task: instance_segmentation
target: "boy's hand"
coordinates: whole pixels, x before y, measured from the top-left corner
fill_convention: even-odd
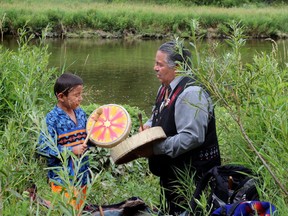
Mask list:
[[[86,144],[83,144],[75,146],[72,148],[72,152],[76,155],[80,155],[84,153],[87,149],[87,145]]]
[[[98,119],[103,112],[103,110],[101,107],[96,110],[96,114],[95,112],[92,116],[91,114],[91,119],[95,120],[93,121],[98,121]]]

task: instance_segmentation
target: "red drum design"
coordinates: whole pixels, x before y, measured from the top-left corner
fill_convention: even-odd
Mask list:
[[[165,139],[166,135],[162,128],[163,127],[154,127],[147,129],[126,139],[120,143],[116,146],[110,149],[110,155],[115,163],[116,164],[120,164],[127,163],[138,158],[143,157],[148,157],[153,155],[150,153],[153,143],[161,139]]]
[[[107,104],[109,105],[104,105],[94,110],[92,114],[89,116],[86,127],[86,131],[90,131],[94,121],[91,116],[95,115],[98,109],[102,108],[103,112],[99,117],[93,128],[89,138],[91,142],[97,146],[106,148],[110,148],[115,146],[122,141],[127,138],[131,130],[132,125],[130,116],[126,109],[121,106],[114,104]]]

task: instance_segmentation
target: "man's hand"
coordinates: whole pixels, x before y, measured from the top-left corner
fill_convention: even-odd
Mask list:
[[[143,125],[143,130],[142,129],[140,126],[138,130],[140,132],[144,130],[151,128],[151,127],[147,125]]]

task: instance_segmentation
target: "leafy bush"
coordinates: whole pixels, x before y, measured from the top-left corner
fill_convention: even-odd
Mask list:
[[[46,47],[41,44],[38,46],[28,45],[32,38],[27,38],[25,31],[20,30],[19,48],[17,52],[6,50],[2,52],[3,47],[0,47],[0,80],[1,88],[0,103],[1,101],[0,111],[1,124],[0,131],[1,138],[0,153],[0,215],[16,215],[23,214],[27,215],[32,214],[30,210],[32,211],[30,199],[24,192],[38,176],[45,176],[42,169],[38,166],[42,163],[35,163],[35,144],[37,141],[39,130],[38,124],[40,119],[43,115],[38,107],[45,106],[49,103],[51,81],[56,73],[55,69],[47,69],[49,55]]]

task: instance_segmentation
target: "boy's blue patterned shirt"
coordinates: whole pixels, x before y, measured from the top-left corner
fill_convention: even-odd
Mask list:
[[[72,152],[72,146],[78,145],[83,143],[87,135],[86,130],[87,117],[85,112],[80,108],[74,110],[77,121],[77,125],[60,107],[55,106],[46,116],[46,121],[48,132],[46,135],[42,130],[39,140],[38,147],[38,152],[43,155],[47,157],[47,163],[49,168],[48,175],[49,180],[53,179],[54,181],[58,182],[62,186],[64,182],[56,172],[62,167],[64,168],[60,159],[61,154],[65,149]],[[80,169],[77,175],[77,179],[80,181],[82,186],[86,185],[89,177],[89,165],[88,156],[85,156],[81,161]],[[72,161],[71,155],[68,159],[68,163],[67,168],[70,177],[76,176],[76,174],[74,169],[79,161],[77,160]],[[57,141],[57,146],[55,144]]]

